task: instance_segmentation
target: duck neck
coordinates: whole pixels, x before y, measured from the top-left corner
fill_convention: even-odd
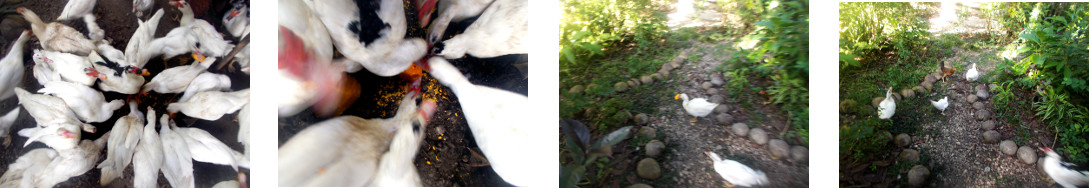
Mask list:
[[[180,25],[188,25],[194,21],[194,13],[191,8],[192,7],[187,6],[183,6],[179,8],[179,10],[182,14],[181,18],[179,21]]]
[[[29,11],[27,11],[22,14],[24,18],[27,22],[31,24],[31,28],[33,32],[40,35],[44,28],[45,23],[34,13]]]

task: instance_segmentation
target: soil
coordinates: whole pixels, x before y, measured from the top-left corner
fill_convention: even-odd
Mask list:
[[[422,94],[423,98],[436,100],[437,108],[428,124],[426,137],[418,152],[414,162],[424,186],[437,187],[470,186],[512,186],[504,181],[479,157],[473,157],[472,151],[481,154],[465,119],[457,98],[448,87],[443,86],[426,73],[422,78]],[[528,96],[528,54],[514,54],[491,58],[476,58],[469,56],[459,59],[450,60],[450,63],[463,72],[472,84],[492,87],[514,92]],[[361,95],[342,115],[351,115],[367,119],[376,118],[390,118],[394,116],[398,105],[411,81],[399,76],[383,77],[375,75],[365,69],[349,75],[361,85]],[[292,116],[279,118],[279,145],[283,144],[295,134],[310,125],[332,117],[318,117],[310,108]],[[472,18],[457,22],[451,23],[446,32],[445,40],[465,30],[476,18]],[[424,38],[427,30],[415,24],[408,24],[409,29],[406,38]],[[405,1],[407,23],[417,23],[415,7],[410,1]],[[438,16],[432,13],[433,18]]]
[[[124,51],[130,37],[137,27],[135,14],[131,12],[132,6],[131,1],[99,1],[93,11],[101,28],[106,31],[106,38],[114,48]],[[196,127],[208,132],[236,151],[244,151],[242,145],[237,141],[237,111],[215,121],[198,120],[179,113],[174,120],[181,127]],[[24,109],[10,131],[11,144],[0,151],[0,169],[5,169],[25,152],[38,148],[46,148],[44,144],[36,142],[25,147],[20,147],[28,139],[14,134],[19,130],[37,125]],[[237,173],[229,166],[198,162],[194,162],[195,187],[210,187],[218,182],[238,179]],[[233,39],[232,43],[237,43],[216,20],[222,17],[222,10],[229,8],[225,1],[214,4],[203,0],[190,1],[196,11],[198,19],[214,20],[210,22],[229,39]],[[45,21],[52,21],[59,15],[66,1],[60,0],[25,1],[20,4],[37,13]],[[138,97],[140,102],[138,109],[145,109],[149,106],[161,113],[166,111],[166,105],[179,99],[180,94],[161,94],[153,92]],[[179,25],[176,19],[180,17],[180,12],[168,5],[168,0],[157,0],[154,7],[163,8],[164,14],[154,37],[162,37],[173,28]],[[31,91],[35,91],[43,87],[35,79],[31,73],[33,62],[30,58],[31,49],[41,48],[36,39],[32,38],[27,44],[27,49],[24,53],[24,64],[26,72],[21,87]],[[95,168],[82,175],[74,177],[57,185],[59,187],[104,187],[99,185],[100,170]],[[148,81],[166,68],[189,63],[191,59],[183,57],[169,59],[153,58],[143,67],[153,74],[145,77]],[[112,128],[117,119],[129,113],[129,108],[125,106],[117,110],[109,120],[99,123],[90,123],[98,128],[98,133],[82,133],[84,139],[97,139]],[[213,67],[209,72],[228,75],[232,82],[232,91],[249,88],[249,76],[239,71],[218,70]],[[130,164],[120,178],[105,187],[132,187],[132,168]],[[0,102],[0,111],[6,112],[19,107],[17,98],[13,97]],[[86,33],[85,23],[80,19],[59,22]],[[130,96],[105,91],[106,100],[126,99]],[[19,34],[10,35],[4,34],[4,53],[11,47],[8,41],[14,41]],[[160,175],[158,187],[168,187],[169,183]],[[4,28],[3,31],[14,31],[19,32],[29,28],[17,29]],[[239,168],[240,173],[249,174],[249,169]],[[235,64],[233,70],[240,70]],[[101,157],[105,159],[105,150]]]

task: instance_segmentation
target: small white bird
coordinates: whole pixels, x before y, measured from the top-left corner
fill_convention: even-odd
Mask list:
[[[56,22],[45,23],[32,11],[24,7],[20,7],[16,9],[26,20],[31,26],[33,33],[39,40],[41,45],[44,49],[85,56],[95,49],[95,45],[89,39],[73,28]]]
[[[77,18],[80,18],[91,13],[95,6],[98,0],[68,0],[62,11],[62,13],[58,16],[57,21],[66,20]]]
[[[759,185],[767,185],[769,182],[763,171],[755,170],[736,161],[720,158],[717,154],[709,152],[704,152],[713,160],[713,167],[716,172],[730,184],[748,187]]]
[[[91,64],[88,58],[74,54],[55,51],[34,49],[33,52],[35,59],[41,58],[41,61],[49,65],[56,74],[65,81],[76,83],[88,86],[93,85],[98,78],[105,78],[105,75],[98,72]]]
[[[96,131],[94,126],[80,122],[77,118],[75,113],[72,112],[65,103],[63,99],[52,96],[37,94],[33,94],[21,88],[15,88],[16,95],[20,103],[35,120],[40,127],[61,126],[73,126],[73,130],[78,134],[78,130],[82,128],[85,131],[93,133]]]
[[[528,53],[529,49],[524,40],[528,35],[528,0],[496,0],[462,33],[435,46],[435,54],[451,59],[461,58],[466,54],[482,58],[495,57],[510,54],[521,54]]]
[[[36,187],[53,187],[57,184],[65,181],[72,177],[79,176],[92,169],[101,157],[102,150],[105,146],[107,139],[111,133],[108,132],[101,137],[93,141],[89,140],[82,140],[77,148],[65,149],[57,149],[58,156],[54,158],[44,170],[35,179]]]
[[[136,149],[143,132],[144,117],[142,113],[138,110],[135,102],[129,102],[130,112],[129,114],[118,119],[112,128],[110,136],[107,141],[107,147],[108,147],[106,159],[102,162],[98,164],[97,168],[101,169],[101,177],[99,180],[100,185],[104,186],[116,179],[121,177],[124,170],[132,160],[133,154]]]
[[[106,79],[101,79],[96,86],[103,91],[115,92],[123,94],[134,94],[138,93],[145,82],[144,77],[138,73],[141,69],[146,74],[150,74],[146,70],[138,68],[129,64],[125,60],[123,52],[114,48],[104,41],[98,44],[98,50],[94,52],[89,57],[94,68],[104,75]]]
[[[372,185],[378,187],[418,187],[422,185],[418,172],[413,164],[413,160],[416,156],[417,152],[426,132],[426,127],[414,122],[411,127],[405,126],[399,127],[393,135],[388,151],[383,155],[376,171],[375,181]],[[425,120],[419,120],[419,122],[425,122]]]
[[[40,93],[51,94],[64,100],[65,104],[83,121],[89,123],[93,123],[102,122],[112,117],[114,111],[115,111],[124,105],[123,101],[119,99],[107,102],[103,94],[98,91],[86,86],[69,82],[55,81],[54,82],[46,83],[43,88],[38,91]]]
[[[13,89],[22,83],[25,70],[23,63],[24,44],[29,38],[29,31],[23,31],[20,36],[12,45],[8,53],[0,61],[0,100],[5,100],[15,95]]]
[[[185,188],[192,188],[196,185],[194,183],[193,166],[193,161],[186,142],[184,136],[174,130],[177,129],[176,124],[168,119],[168,115],[163,114],[160,119],[160,137],[162,141],[163,151],[163,162],[160,169],[164,176],[172,187]]]
[[[163,164],[163,147],[159,136],[155,129],[156,125],[155,116],[155,110],[149,106],[146,118],[147,123],[142,129],[143,133],[135,152],[132,158],[134,187],[143,188],[147,188],[156,187],[160,168]]]
[[[189,98],[198,93],[208,91],[220,91],[231,88],[231,82],[229,77],[225,75],[221,74],[217,74],[209,72],[205,72],[200,74],[194,78],[192,80],[186,88],[183,95],[176,101],[182,102],[186,102]]]
[[[33,187],[33,179],[44,170],[47,165],[58,155],[55,150],[47,148],[38,148],[25,153],[8,166],[7,169],[1,177],[0,175],[0,187]]]
[[[944,116],[944,111],[949,105],[948,101],[947,100],[948,97],[946,95],[945,97],[937,101],[931,101],[931,102],[935,108],[939,109],[942,113]]]
[[[197,61],[195,61],[190,65],[186,65],[169,68],[160,72],[143,86],[142,92],[154,91],[161,93],[177,93],[184,92],[192,80],[202,73],[206,71],[206,67]]]
[[[891,86],[887,91],[885,99],[879,103],[879,105],[878,114],[880,119],[888,119],[892,117],[895,112],[896,105],[894,100],[891,94],[891,88],[892,90]]]
[[[177,128],[175,131],[181,135],[185,140],[193,160],[196,161],[230,166],[237,171],[238,167],[249,168],[249,162],[242,153],[236,151],[227,146],[218,139],[203,129],[187,127],[185,128]]]
[[[326,27],[334,45],[339,52],[347,58],[362,65],[366,69],[378,76],[389,77],[400,73],[409,68],[412,63],[425,56],[427,52],[427,43],[421,38],[405,38],[407,27],[403,1],[393,0],[359,1],[366,3],[359,4],[350,0],[324,0],[309,2],[313,11]]]
[[[225,55],[231,51],[235,46],[226,41],[221,34],[217,31],[213,25],[206,21],[201,19],[196,19],[191,7],[185,0],[179,0],[175,1],[170,1],[169,4],[176,6],[182,15],[179,21],[179,25],[169,33],[179,32],[183,32],[192,37],[185,43],[193,44],[196,48],[193,54],[198,61],[205,62],[205,57],[220,57]]]
[[[979,74],[978,70],[976,68],[976,63],[973,63],[971,67],[965,74],[968,81],[976,81],[978,80],[980,75]]]
[[[32,54],[32,59],[34,63],[33,70],[33,75],[40,85],[46,83],[53,81],[62,81],[60,73],[54,70],[51,64],[46,62],[46,57],[35,49],[35,53]]]
[[[245,3],[247,1],[233,1],[232,4],[232,8],[225,13],[223,17],[222,22],[232,36],[237,37],[241,37],[249,33],[249,5]]]
[[[237,112],[244,105],[249,103],[250,89],[245,89],[233,92],[208,91],[197,93],[187,101],[168,104],[167,109],[168,113],[176,113],[180,111],[188,116],[211,121],[214,121],[220,118],[225,114]]]
[[[1045,172],[1057,183],[1066,188],[1083,187],[1089,185],[1089,171],[1088,171],[1073,164],[1061,161],[1061,156],[1049,148],[1045,147],[1037,148],[1041,151],[1045,152],[1046,155],[1040,165],[1042,165]]]
[[[0,118],[0,135],[3,139],[2,143],[4,147],[10,146],[11,141],[11,137],[9,134],[12,127],[15,121],[19,116],[20,108],[16,108],[1,117]]]
[[[152,41],[155,40],[154,35],[157,29],[159,22],[164,12],[161,8],[154,13],[152,17],[145,21],[137,20],[138,27],[137,28],[129,39],[125,49],[125,59],[132,65],[139,68],[144,67],[148,60],[163,53],[163,45],[166,43],[161,42],[156,46],[152,46]]]
[[[437,12],[440,15],[432,22],[430,22],[430,27],[428,33],[428,42],[433,43],[439,42],[444,34],[450,22],[454,22],[461,21],[468,18],[480,15],[494,0],[462,0],[460,1],[439,1]],[[421,27],[426,25],[430,16],[430,12],[422,12]]]
[[[150,0],[133,0],[133,6],[132,12],[135,13],[137,17],[141,17],[143,16],[143,12],[149,9],[154,3],[154,1]]]
[[[691,115],[696,117],[690,120],[692,122],[696,122],[698,117],[705,117],[711,113],[719,104],[710,102],[703,98],[695,98],[690,100],[687,94],[681,94],[675,95],[675,100],[682,99],[682,105],[686,112]]]

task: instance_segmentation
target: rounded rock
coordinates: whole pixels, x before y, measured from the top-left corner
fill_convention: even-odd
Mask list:
[[[899,158],[902,161],[911,162],[915,162],[919,161],[919,152],[913,149],[905,149],[900,153]]]
[[[712,74],[710,79],[712,84],[716,86],[720,86],[724,84],[724,80],[720,73],[714,73]]]
[[[993,144],[998,142],[1001,136],[998,132],[993,130],[990,130],[983,133],[983,141],[988,144]]]
[[[855,100],[848,99],[843,101],[840,104],[840,110],[841,112],[845,112],[849,109],[855,108],[853,107],[858,104],[857,103]]]
[[[979,96],[973,95],[969,95],[967,100],[969,103],[973,103],[977,102],[979,98],[977,97]]]
[[[1005,140],[1000,142],[999,147],[1000,145],[1000,151],[1004,154],[1008,156],[1012,156],[1012,155],[1016,154],[1018,148],[1016,144],[1012,141],[1008,140]]]
[[[750,139],[758,144],[758,145],[762,145],[767,144],[768,140],[767,132],[760,128],[754,128],[749,131],[749,135]]]
[[[921,165],[916,165],[909,171],[908,176],[908,181],[909,185],[916,187],[920,187],[925,185],[928,177],[929,177],[930,173],[927,168]]]
[[[660,77],[660,80],[664,80],[669,79],[671,74],[670,73],[669,71],[659,71],[658,73]]]
[[[673,70],[674,66],[672,64],[668,63],[664,64],[663,64],[661,69],[659,70],[669,71]]]
[[[1043,162],[1043,161],[1045,157],[1044,156],[1040,156],[1035,164],[1036,167],[1038,172],[1041,177],[1047,177],[1050,175],[1048,175],[1043,167],[1044,167]]]
[[[724,113],[729,111],[729,107],[727,105],[723,105],[719,104],[714,110],[715,113]]]
[[[931,83],[937,80],[932,74],[929,74],[925,76],[924,81],[925,82],[931,82]]]
[[[725,113],[721,113],[715,116],[715,118],[717,123],[720,124],[728,124],[732,122],[733,121],[733,117],[730,115]]]
[[[982,121],[990,118],[991,117],[991,113],[987,110],[979,110],[976,114],[976,118],[978,121]]]
[[[911,138],[908,134],[904,133],[900,133],[902,134],[899,134],[895,137],[894,142],[897,146],[904,147],[906,147],[910,145],[912,141],[911,142]]]
[[[1023,162],[1032,165],[1030,164],[1034,164],[1037,160],[1037,154],[1035,150],[1028,146],[1022,146],[1018,148],[1017,154],[1019,159]]]
[[[977,96],[981,99],[985,99],[989,97],[989,92],[986,90],[977,90],[976,95]]]
[[[886,97],[878,97],[876,98],[875,98],[871,101],[873,106],[875,107],[879,107],[880,103],[881,102],[886,99],[884,98]]]
[[[701,85],[702,88],[706,90],[712,88],[713,84],[709,82],[703,82]]]
[[[913,90],[909,89],[904,89],[900,92],[903,97],[907,98],[911,98],[915,97],[915,92]]]
[[[648,117],[647,115],[643,113],[638,113],[640,114],[635,115],[634,120],[638,125],[646,125],[649,121]]]
[[[641,184],[634,184],[627,187],[625,188],[653,188],[652,186],[640,183]]]
[[[750,128],[744,123],[735,123],[731,125],[731,130],[736,136],[740,136],[743,137],[747,136],[750,131]]]
[[[880,134],[883,136],[881,142],[882,144],[886,144],[891,141],[892,141],[894,137],[893,137],[891,133],[887,131],[882,131]]]
[[[628,83],[624,82],[619,82],[615,84],[614,85],[614,89],[620,92],[626,91],[628,88]]]
[[[806,162],[808,159],[808,150],[806,147],[800,146],[792,146],[790,150],[790,154],[791,158],[793,161],[802,162]]]
[[[768,143],[768,148],[773,158],[773,159],[777,159],[787,157],[789,157],[790,147],[785,141],[778,139],[770,139]]]
[[[645,127],[640,128],[638,132],[638,134],[646,138],[654,138],[657,136],[655,128],[647,126],[643,126]]]
[[[651,77],[655,80],[659,80],[659,81],[663,80],[661,74],[662,73],[657,73],[657,72],[651,75]]]
[[[915,86],[911,89],[918,95],[922,95],[926,90],[921,86]]]
[[[709,88],[711,89],[707,89],[707,93],[711,94],[715,94],[719,93],[719,90],[715,88]],[[717,103],[722,103],[720,102],[714,102]]]
[[[638,162],[637,167],[637,175],[642,178],[647,179],[651,179],[651,180],[659,178],[661,175],[661,171],[660,166],[658,162],[652,158],[646,158]]]
[[[927,82],[923,82],[923,83],[919,85],[921,86],[927,91],[931,90],[934,86],[933,83]]]
[[[588,84],[585,88],[585,90],[592,90],[598,88],[598,84],[594,83],[590,83],[592,84]]]
[[[900,102],[898,101],[902,101],[902,96],[898,93],[894,92],[893,91],[892,96],[894,100],[895,101]]]
[[[650,157],[655,158],[661,156],[665,149],[665,147],[664,143],[658,140],[651,140],[653,141],[648,142],[645,147],[645,154]]]
[[[648,75],[644,76],[641,77],[641,82],[645,84],[648,84],[653,82],[653,80],[652,76]]]
[[[996,125],[995,121],[991,120],[987,120],[989,121],[985,121],[982,126],[984,130],[994,130],[994,129]]]
[[[573,94],[578,94],[584,91],[584,86],[580,85],[576,85],[570,89],[568,93]]]
[[[973,108],[977,110],[981,110],[985,107],[983,103],[978,101],[973,103],[972,104]]]

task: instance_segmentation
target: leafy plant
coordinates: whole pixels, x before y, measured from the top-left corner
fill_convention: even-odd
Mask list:
[[[585,176],[587,166],[593,165],[602,156],[612,155],[602,151],[627,139],[631,132],[632,126],[626,126],[616,130],[602,137],[591,145],[590,132],[588,128],[580,122],[573,120],[565,120],[559,121],[565,136],[565,147],[572,160],[566,164],[562,164],[560,178],[560,186],[565,188],[578,187],[578,183],[582,181]]]
[[[861,64],[856,59],[861,58],[865,59],[880,54],[887,48],[892,48],[901,59],[907,59],[913,57],[917,52],[916,47],[922,44],[924,36],[929,36],[925,10],[913,7],[911,3],[901,2],[842,2],[840,6],[840,27],[839,50],[840,68],[857,67]]]

